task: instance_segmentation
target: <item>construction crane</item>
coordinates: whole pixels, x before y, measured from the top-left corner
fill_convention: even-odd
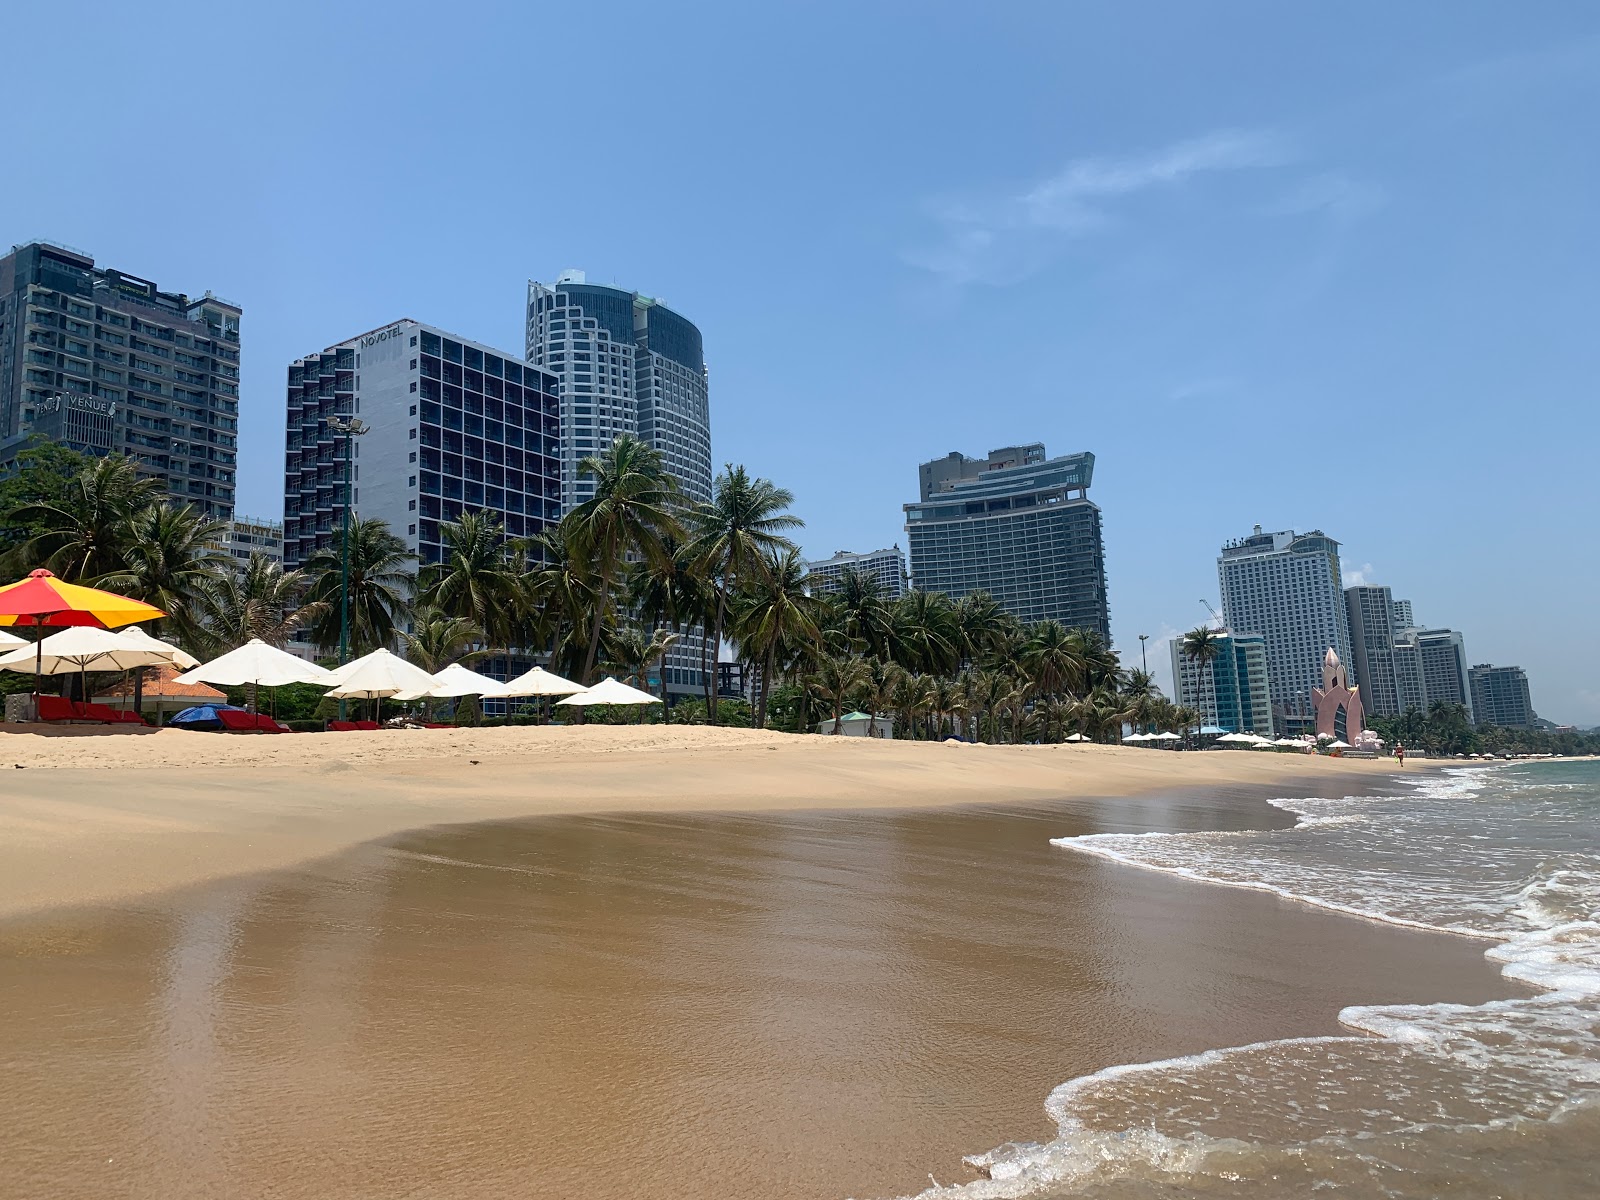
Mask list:
[[[1207,610],[1209,614],[1214,621],[1216,627],[1215,631],[1219,633],[1224,633],[1228,632],[1227,626],[1221,615],[1210,605],[1208,601],[1203,598],[1199,601]]]

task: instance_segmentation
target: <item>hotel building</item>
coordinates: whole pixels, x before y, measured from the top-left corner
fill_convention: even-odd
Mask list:
[[[854,571],[876,580],[886,601],[897,600],[905,594],[907,570],[904,552],[897,546],[865,553],[838,551],[829,559],[806,563],[806,581],[813,594],[841,591],[844,572]]]
[[[173,502],[189,503],[209,517],[228,520],[234,508],[239,391],[240,309],[207,293],[199,298],[160,290],[154,282],[113,269],[97,267],[92,257],[48,242],[18,245],[0,261],[0,467],[37,436],[95,456],[122,454],[135,461],[143,473],[161,480]]]
[[[1286,728],[1281,718],[1309,719],[1312,715],[1311,689],[1320,686],[1326,651],[1332,647],[1342,662],[1351,659],[1338,543],[1317,529],[1301,536],[1292,530],[1266,533],[1258,524],[1250,536],[1225,544],[1217,561],[1224,615],[1230,628],[1256,631],[1264,636],[1275,725]]]
[[[1440,701],[1465,707],[1470,720],[1473,715],[1473,700],[1462,633],[1446,629],[1416,631],[1415,638],[1419,650],[1425,701],[1424,708]]]
[[[442,560],[441,526],[470,510],[487,511],[502,521],[510,537],[532,537],[556,521],[560,516],[559,417],[556,379],[521,359],[410,319],[403,319],[296,360],[288,367],[283,554],[286,567],[299,567],[314,551],[336,544],[345,506],[345,438],[328,423],[330,418],[359,418],[367,430],[352,440],[349,501],[352,517],[382,519],[425,566]]]
[[[1538,720],[1532,705],[1527,675],[1520,666],[1495,667],[1488,664],[1472,666],[1469,672],[1469,682],[1476,722],[1481,725],[1521,728],[1533,728]]]
[[[1094,455],[1081,453],[1048,459],[1042,442],[994,450],[984,459],[970,459],[956,452],[919,466],[920,501],[904,506],[913,587],[958,599],[979,589],[990,592],[1002,607],[1026,623],[1052,619],[1071,627],[1091,628],[1110,641],[1100,509],[1085,495],[1092,481]]]
[[[1231,732],[1250,732],[1267,737],[1275,736],[1266,642],[1262,634],[1227,632],[1219,636],[1217,657],[1204,664],[1183,654],[1182,638],[1174,638],[1170,644],[1171,663],[1178,703],[1200,710],[1203,724],[1216,726]]]
[[[1358,585],[1347,588],[1344,594],[1355,678],[1360,690],[1366,713],[1370,715],[1396,715],[1401,712],[1394,657],[1397,630],[1394,624],[1395,603],[1388,586]]]
[[[619,434],[630,434],[660,451],[667,467],[692,501],[709,501],[713,479],[707,373],[699,329],[659,300],[617,287],[588,283],[582,271],[567,271],[550,285],[528,282],[526,349],[528,361],[551,372],[559,381],[562,500],[568,510],[593,496],[593,482],[578,475],[580,460],[607,449]]]
[[[221,548],[233,561],[236,568],[241,571],[253,555],[260,555],[281,566],[283,562],[283,527],[281,522],[262,518],[236,517],[230,521],[222,537]]]

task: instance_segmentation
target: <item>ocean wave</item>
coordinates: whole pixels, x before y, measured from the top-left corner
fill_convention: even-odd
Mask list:
[[[1061,1085],[1045,1103],[1059,1136],[1045,1144],[1011,1144],[964,1160],[984,1178],[921,1192],[919,1200],[996,1200],[1020,1197],[1163,1197],[1231,1195],[1252,1182],[1272,1181],[1272,1196],[1343,1187],[1354,1195],[1432,1196],[1452,1170],[1451,1196],[1501,1195],[1507,1172],[1572,1171],[1593,1183],[1600,1170],[1592,1149],[1600,1124],[1600,771],[1591,784],[1479,766],[1423,775],[1406,795],[1274,800],[1298,818],[1291,830],[1087,836],[1052,840],[1062,848],[1206,883],[1271,892],[1288,900],[1377,922],[1492,940],[1485,954],[1506,975],[1540,994],[1482,1004],[1351,1006],[1338,1016],[1353,1035],[1260,1043],[1156,1062],[1113,1067]],[[1557,1178],[1541,1195],[1591,1195]]]

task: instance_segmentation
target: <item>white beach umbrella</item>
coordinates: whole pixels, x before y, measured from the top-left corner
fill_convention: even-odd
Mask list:
[[[122,640],[119,634],[102,628],[87,626],[69,626],[35,644],[29,644],[12,650],[0,657],[0,669],[42,674],[67,674],[89,670],[120,671],[170,662],[168,653],[135,648]]]
[[[660,698],[618,681],[613,677],[608,677],[601,683],[556,702],[560,705],[581,706],[610,704],[617,705],[640,705],[661,703]]]
[[[1165,731],[1150,735],[1150,740],[1167,741],[1182,740],[1181,735],[1168,731]]]
[[[327,686],[333,682],[332,673],[316,665],[258,639],[251,639],[246,644],[203,664],[194,665],[174,681],[181,684],[200,682],[227,686],[260,685],[272,687],[295,683],[305,683]]]
[[[177,646],[153,637],[140,626],[132,625],[117,631],[116,635],[119,641],[131,649],[144,651],[165,656],[162,661],[180,669],[185,669],[197,665],[199,660]]]
[[[498,695],[497,689],[501,686],[500,682],[469,669],[454,662],[433,675],[434,684],[429,690],[412,693],[399,693],[393,698],[401,700],[428,698],[448,698],[469,696]]]
[[[328,692],[329,697],[339,699],[376,699],[393,697],[405,693],[431,695],[436,682],[432,675],[384,649],[380,649],[331,674],[339,675],[338,685]]]
[[[342,682],[345,678],[368,662],[377,658],[381,654],[385,654],[389,652],[381,649],[373,651],[368,654],[354,659],[342,665],[329,669],[329,673],[333,676],[335,684]]]
[[[1124,744],[1132,743],[1136,742],[1141,743],[1151,740],[1151,735],[1140,732],[1137,732],[1126,736],[1122,740]]]
[[[1327,744],[1326,748],[1331,749],[1335,749],[1354,748],[1351,744],[1337,738]]]
[[[509,698],[539,696],[565,696],[584,691],[584,687],[536,665],[526,673],[496,687],[495,691],[484,694],[496,698]]]
[[[1090,740],[1083,735],[1076,732],[1066,736],[1063,740],[1069,743],[1080,743]]]
[[[1268,744],[1266,739],[1254,734],[1246,732],[1237,732],[1224,735],[1216,740],[1220,743],[1227,743],[1249,745],[1257,745]]]
[[[30,644],[27,640],[0,630],[0,647],[14,647]]]

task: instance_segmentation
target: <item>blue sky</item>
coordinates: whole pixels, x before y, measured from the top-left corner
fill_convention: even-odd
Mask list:
[[[244,306],[240,502],[249,513],[280,513],[282,380],[289,359],[406,314],[518,352],[525,281],[570,267],[662,297],[701,325],[711,369],[715,451],[794,490],[810,553],[904,542],[900,514],[924,458],[1039,439],[1054,453],[1092,449],[1105,525],[1113,635],[1131,653],[1202,621],[1220,543],[1251,528],[1321,528],[1344,543],[1346,574],[1393,586],[1427,623],[1464,630],[1471,660],[1526,665],[1543,716],[1600,724],[1600,536],[1596,532],[1600,270],[1600,10],[1589,3],[1293,6],[1271,3],[637,5],[599,5],[32,5],[8,14],[8,91],[27,116],[11,123],[0,222],[7,243],[48,236],[175,290],[211,290]]]

